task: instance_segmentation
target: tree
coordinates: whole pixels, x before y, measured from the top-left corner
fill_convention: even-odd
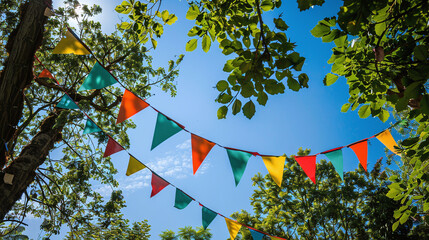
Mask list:
[[[109,158],[103,158],[102,150],[107,140],[107,136],[101,132],[91,135],[82,135],[81,131],[84,127],[86,118],[82,112],[55,107],[66,91],[73,100],[104,129],[126,148],[130,144],[126,133],[127,129],[136,127],[131,120],[117,126],[111,123],[117,118],[115,113],[121,101],[122,89],[112,86],[105,89],[88,92],[76,92],[95,62],[94,58],[74,55],[52,55],[51,51],[61,37],[68,30],[61,24],[73,18],[78,20],[77,32],[80,38],[91,46],[96,58],[114,74],[120,72],[122,84],[142,97],[149,97],[151,87],[158,86],[175,96],[175,88],[173,81],[178,73],[176,67],[181,61],[181,56],[175,61],[169,61],[168,68],[153,68],[149,50],[130,34],[122,33],[103,34],[100,30],[100,23],[94,21],[89,18],[102,11],[99,6],[82,6],[82,14],[78,14],[74,11],[79,2],[72,0],[66,1],[66,7],[56,9],[56,17],[48,18],[43,15],[47,5],[41,0],[37,0],[26,3],[18,1],[2,1],[1,24],[1,33],[4,37],[8,36],[8,41],[3,40],[1,50],[2,61],[0,81],[1,87],[0,96],[2,100],[1,111],[1,139],[0,224],[0,234],[4,235],[13,230],[13,223],[21,223],[28,213],[44,220],[41,228],[48,236],[59,233],[63,223],[69,226],[69,238],[74,239],[91,234],[108,239],[113,235],[119,238],[136,239],[135,235],[148,236],[149,226],[145,221],[130,224],[119,211],[125,206],[121,192],[113,190],[118,184],[112,176],[117,172]],[[93,181],[105,184],[113,189],[110,199],[105,200],[100,194],[94,191],[91,185]],[[60,83],[50,78],[36,77],[46,67]],[[50,152],[55,150],[60,157],[56,160],[51,157]],[[35,61],[35,54],[41,62]],[[12,177],[8,182],[2,180]],[[110,94],[102,94],[106,90]]]
[[[162,240],[207,240],[211,239],[212,235],[210,232],[210,229],[204,229],[202,226],[196,228],[198,229],[194,229],[190,226],[186,226],[182,228],[179,228],[179,231],[177,235],[176,235],[174,231],[170,230],[163,231],[159,236],[160,236]]]
[[[366,172],[361,166],[353,172],[344,173],[344,181],[339,177],[331,163],[323,160],[317,166],[316,184],[312,184],[293,157],[287,157],[283,178],[282,187],[278,187],[269,174],[264,176],[257,174],[253,179],[253,184],[256,188],[251,198],[251,204],[253,208],[253,214],[246,211],[237,212],[231,215],[239,222],[287,239],[416,239],[413,226],[420,223],[414,223],[409,219],[394,232],[390,229],[395,221],[392,212],[401,204],[385,196],[388,191],[385,172],[383,170],[382,159],[378,160],[371,172]],[[241,239],[252,239],[249,231],[241,229]],[[300,150],[297,155],[309,155],[309,150]]]
[[[428,2],[423,0],[392,1],[387,0],[381,1],[345,1],[337,16],[326,18],[318,23],[311,32],[316,37],[321,37],[323,42],[334,42],[336,46],[332,50],[333,54],[328,62],[332,64],[332,73],[328,73],[323,81],[327,85],[331,85],[341,76],[345,77],[349,86],[350,97],[349,102],[343,105],[341,111],[355,110],[360,106],[358,113],[360,117],[376,116],[385,123],[390,115],[388,109],[394,109],[402,119],[416,123],[414,130],[402,141],[401,148],[397,150],[402,153],[403,164],[409,169],[407,177],[400,177],[401,173],[397,173],[392,177],[388,196],[397,201],[403,205],[394,216],[398,219],[398,223],[394,225],[394,229],[410,217],[417,218],[425,218],[429,209],[429,193],[428,176],[429,156],[428,140],[429,98],[428,90],[429,68],[429,40],[428,36],[429,6]]]

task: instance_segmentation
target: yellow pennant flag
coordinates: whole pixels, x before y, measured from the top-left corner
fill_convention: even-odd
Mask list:
[[[226,224],[228,228],[230,235],[231,240],[234,240],[240,229],[242,225],[239,223],[233,220],[226,218],[225,217]]]
[[[145,168],[146,168],[146,166],[142,164],[142,163],[132,156],[130,154],[130,157],[126,174],[126,176],[129,176]]]
[[[90,54],[90,53],[86,47],[69,31],[67,31],[65,35],[65,38],[62,38],[53,51],[53,54],[68,54],[72,53],[78,55],[85,55]]]
[[[389,129],[387,129],[381,133],[375,136],[381,142],[390,150],[394,153],[398,155],[399,155],[397,151],[394,147],[394,146],[398,146],[395,141],[391,134]]]
[[[286,158],[285,156],[262,156],[263,161],[267,169],[275,183],[280,187],[281,187],[282,180],[284,168],[284,166]]]

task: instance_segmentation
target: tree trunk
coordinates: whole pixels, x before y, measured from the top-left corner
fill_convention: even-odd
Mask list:
[[[59,110],[46,117],[43,121],[39,131],[33,138],[30,143],[23,148],[19,156],[5,169],[4,174],[0,174],[2,178],[0,182],[0,222],[4,219],[5,215],[9,212],[16,201],[19,200],[22,194],[33,181],[35,176],[35,171],[39,166],[43,164],[50,151],[53,149],[55,142],[61,140],[61,132],[64,126],[65,121],[59,121],[63,123],[56,125],[58,116],[63,110]],[[5,174],[13,175],[12,184],[9,184],[3,181],[3,179]]]
[[[24,91],[31,83],[33,79],[33,71],[32,71],[35,53],[42,43],[44,28],[47,19],[44,15],[45,8],[52,5],[52,0],[32,0],[20,7],[20,22],[15,30],[10,34],[6,48],[9,55],[5,62],[3,71],[0,74],[0,170],[4,170],[0,175],[0,222],[5,216],[33,180],[35,175],[35,171],[45,160],[49,152],[54,146],[55,141],[61,138],[62,125],[54,128],[59,112],[50,114],[43,122],[39,131],[28,145],[24,147],[19,155],[8,167],[4,169],[6,162],[6,144],[12,140],[13,135],[22,116],[24,104]],[[13,176],[12,184],[4,182],[5,176]]]
[[[33,78],[33,74],[32,70],[35,53],[42,43],[45,22],[48,18],[43,15],[46,7],[52,5],[52,0],[31,0],[19,9],[21,10],[20,22],[15,30],[10,34],[6,48],[10,56],[6,59],[4,69],[0,74],[0,166],[0,170],[4,168],[6,161],[6,149],[5,144],[12,140],[12,137],[22,116],[24,99],[24,90],[31,82]]]

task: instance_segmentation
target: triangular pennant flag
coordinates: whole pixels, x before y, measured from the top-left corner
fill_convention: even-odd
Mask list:
[[[314,184],[316,183],[315,172],[316,174],[316,155],[312,155],[310,156],[295,156],[295,159],[304,171]]]
[[[236,187],[240,181],[243,174],[247,165],[247,163],[249,159],[252,155],[251,153],[235,150],[230,149],[226,148],[227,152],[232,169],[234,176]]]
[[[92,120],[88,119],[87,120],[84,131],[83,130],[83,134],[86,134],[96,132],[102,131]]]
[[[38,76],[38,78],[47,78],[54,79],[54,78],[50,72],[46,69],[44,69]]]
[[[339,174],[342,180],[344,180],[343,177],[343,156],[342,151],[341,149],[333,151],[324,153],[324,155],[325,155],[329,158],[338,174]]]
[[[149,104],[144,101],[126,89],[123,95],[121,104],[116,124],[122,123],[124,121],[137,113],[145,108],[149,106]]]
[[[55,48],[52,53],[55,54],[68,54],[72,53],[78,55],[85,55],[90,54],[90,53],[86,47],[69,31],[67,31],[65,35],[65,38],[62,38]]]
[[[178,209],[183,209],[187,206],[189,205],[189,204],[192,200],[192,198],[187,195],[180,190],[176,188],[175,202],[174,207]]]
[[[126,173],[126,176],[129,176],[147,167],[139,161],[137,159],[130,155],[130,157]]]
[[[109,137],[109,138],[104,155],[103,157],[107,157],[111,155],[120,151],[124,150],[124,148],[116,142],[116,141]]]
[[[284,166],[286,158],[285,156],[262,156],[263,161],[274,182],[280,187],[282,182]]]
[[[61,98],[60,102],[56,105],[57,108],[70,109],[79,109],[78,105],[66,94]]]
[[[44,12],[44,16],[48,17],[53,16],[56,14],[48,7],[46,7]]]
[[[106,69],[97,62],[96,62],[89,74],[87,76],[80,88],[79,87],[78,91],[96,89],[100,89],[114,84],[118,82],[117,81]]]
[[[226,224],[228,228],[228,232],[229,230],[231,240],[234,240],[240,229],[242,225],[242,224],[239,223],[233,220],[226,218],[225,217]]]
[[[393,147],[398,146],[396,143],[396,142],[391,134],[391,133],[389,129],[387,129],[375,137],[381,142],[390,150],[394,153],[398,155],[399,155],[398,151]]]
[[[149,197],[153,197],[154,196],[167,186],[169,185],[169,183],[154,173],[152,173],[152,177],[151,181],[152,189],[151,196]]]
[[[154,133],[151,149],[152,150],[156,147],[161,143],[170,137],[182,130],[182,128],[180,127],[174,122],[168,119],[167,117],[160,113],[158,113],[157,120]]]
[[[262,233],[251,229],[249,229],[252,237],[253,239],[254,240],[262,240],[265,234]]]
[[[207,155],[211,150],[215,144],[215,143],[209,141],[203,138],[193,134],[191,134],[192,151],[193,169],[193,174],[195,174]]]
[[[360,163],[365,170],[366,172],[367,170],[367,165],[368,147],[367,140],[365,140],[349,146],[354,152],[358,158],[360,162]]]
[[[217,213],[203,206],[202,209],[202,224],[204,229],[208,229],[207,228],[217,215]]]

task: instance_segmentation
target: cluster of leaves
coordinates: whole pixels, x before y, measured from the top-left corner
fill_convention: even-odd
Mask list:
[[[217,115],[219,119],[226,117],[230,104],[234,115],[242,111],[246,117],[252,118],[255,113],[255,106],[252,97],[261,105],[265,105],[269,95],[284,93],[285,89],[285,81],[289,88],[295,91],[308,86],[309,77],[303,72],[298,77],[294,77],[294,73],[301,71],[305,58],[294,51],[295,44],[290,42],[284,32],[288,27],[281,17],[273,19],[275,28],[279,30],[271,29],[263,22],[262,16],[263,12],[273,10],[281,6],[281,0],[215,1],[202,0],[200,1],[188,1],[190,6],[185,18],[195,21],[195,26],[189,30],[188,36],[193,38],[187,42],[185,49],[190,52],[196,49],[200,40],[203,51],[208,52],[213,42],[217,41],[224,55],[235,54],[235,58],[228,60],[225,64],[223,70],[230,73],[228,79],[217,82],[216,87],[220,93],[216,101],[225,105],[218,109]],[[132,21],[131,23],[122,23],[126,26],[143,26],[150,17],[147,11],[139,11],[140,6],[145,6],[144,9],[149,9],[145,4],[138,1],[125,1],[116,8],[118,12],[128,14]],[[172,17],[167,10],[155,13],[165,23],[169,24],[175,21],[176,17]],[[135,34],[142,38],[148,32],[135,30]],[[155,26],[162,26],[157,22],[152,20],[152,30]],[[239,98],[239,93],[243,99],[248,99],[244,105]],[[154,4],[160,4],[161,1],[150,1]]]
[[[170,230],[166,230],[164,231],[160,234],[159,235],[162,240],[209,240],[212,238],[212,234],[210,233],[210,229],[204,229],[202,226],[196,228],[198,229],[194,229],[190,226],[186,226],[182,228],[179,228],[177,235],[174,231]]]
[[[382,168],[382,159],[378,160],[371,172],[367,172],[360,166],[355,171],[345,173],[343,183],[332,165],[323,159],[317,167],[316,184],[312,183],[301,169],[293,157],[287,157],[281,189],[276,185],[269,174],[263,176],[258,173],[253,179],[253,185],[257,188],[251,197],[252,213],[246,211],[236,212],[232,216],[240,222],[267,232],[273,235],[289,239],[416,239],[417,233],[411,220],[407,220],[404,225],[400,226],[396,232],[390,230],[395,221],[392,213],[400,204],[385,196],[388,190],[386,182],[387,177]],[[241,239],[252,239],[250,233],[247,229],[241,228]],[[300,150],[297,155],[309,155],[309,150]]]
[[[68,0],[65,7],[56,9],[56,16],[49,18],[41,48],[36,54],[39,59],[58,80],[61,86],[56,85],[55,80],[44,78],[35,78],[35,82],[25,90],[25,105],[22,119],[13,140],[8,143],[9,163],[20,154],[23,147],[37,134],[40,124],[50,112],[56,111],[55,106],[64,94],[64,89],[95,122],[117,140],[124,148],[129,146],[127,130],[136,126],[131,120],[118,125],[115,124],[123,90],[116,85],[99,90],[76,92],[95,63],[94,56],[52,55],[52,50],[67,30],[63,24],[71,19],[77,19],[78,27],[75,31],[94,53],[96,58],[110,71],[117,76],[123,85],[143,98],[149,97],[151,88],[156,85],[175,96],[174,79],[178,76],[177,66],[183,57],[169,62],[168,67],[155,69],[152,65],[152,58],[148,53],[148,48],[137,37],[126,32],[120,33],[116,31],[110,34],[101,33],[101,24],[92,20],[93,16],[101,12],[101,8],[95,5],[91,7],[83,5],[81,14],[76,13],[75,8],[79,3],[74,0]],[[26,191],[22,200],[16,203],[13,210],[6,217],[6,222],[30,214],[43,220],[41,227],[48,237],[54,234],[59,234],[63,224],[69,227],[69,238],[75,239],[96,234],[93,238],[122,239],[132,235],[131,239],[138,239],[142,236],[148,237],[149,225],[145,222],[138,222],[130,224],[128,220],[124,219],[120,211],[125,205],[120,191],[114,191],[119,186],[114,176],[117,172],[109,158],[103,158],[103,152],[108,138],[103,132],[90,135],[81,135],[87,119],[82,112],[73,110],[62,110],[56,124],[66,123],[61,133],[62,137],[55,147],[55,159],[48,157],[36,173],[35,180]],[[107,203],[100,192],[94,190],[104,187],[113,192]],[[34,66],[34,72],[36,76],[45,68],[36,62]],[[1,223],[1,233],[7,233],[13,226]],[[2,32],[9,31],[2,26]]]
[[[429,96],[428,92],[429,66],[429,3],[424,0],[406,0],[358,1],[346,0],[338,13],[337,17],[327,18],[319,22],[311,32],[315,37],[321,37],[324,42],[334,42],[336,46],[332,50],[333,54],[328,62],[332,64],[332,73],[328,73],[323,81],[327,85],[331,85],[341,76],[345,77],[349,86],[350,102],[343,105],[341,111],[355,110],[360,106],[358,113],[361,118],[376,116],[384,122],[390,117],[389,108],[399,113],[402,118],[417,123],[417,134],[407,139],[402,142],[402,151],[403,163],[413,170],[407,172],[410,176],[402,179],[400,185],[392,183],[390,196],[404,204],[399,214],[395,215],[401,223],[406,221],[409,216],[418,217],[419,213],[412,208],[411,202],[424,206],[424,210],[420,215],[426,214],[429,209],[428,205],[427,184],[428,179],[429,151],[427,137],[429,130],[427,123],[429,115]],[[422,192],[415,191],[417,186],[427,188]],[[399,225],[395,224],[394,229]]]

